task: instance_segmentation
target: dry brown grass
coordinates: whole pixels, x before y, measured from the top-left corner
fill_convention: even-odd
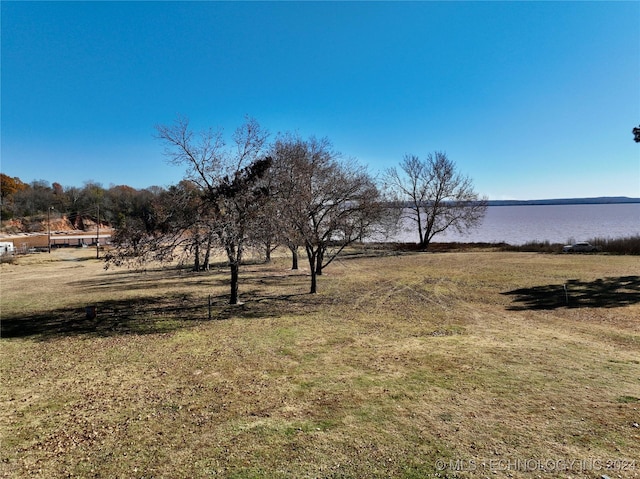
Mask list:
[[[1,470],[5,477],[133,477],[194,478],[217,477],[519,477],[640,477],[640,295],[640,258],[597,255],[548,255],[495,252],[418,254],[345,258],[332,265],[320,279],[320,294],[308,296],[308,277],[288,270],[288,259],[280,258],[270,265],[248,265],[242,270],[241,306],[225,306],[227,272],[222,268],[198,274],[176,269],[104,270],[91,251],[62,250],[2,265],[2,311]],[[84,307],[90,303],[98,306],[97,320],[84,319]],[[212,296],[215,321],[207,320],[207,295]]]

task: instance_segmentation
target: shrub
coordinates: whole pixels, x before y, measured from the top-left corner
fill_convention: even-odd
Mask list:
[[[14,255],[12,254],[4,254],[0,256],[0,264],[14,264],[16,260]]]
[[[504,243],[500,244],[500,250],[503,251],[529,252],[550,253],[556,253],[561,251],[563,245],[556,243],[551,243],[548,241],[530,241],[520,245],[511,245]]]
[[[589,242],[595,246],[598,246],[601,250],[603,252],[614,254],[640,255],[640,235],[618,238],[592,238]]]

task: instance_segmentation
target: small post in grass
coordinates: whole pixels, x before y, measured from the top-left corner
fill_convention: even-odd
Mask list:
[[[93,305],[85,307],[86,319],[91,320],[96,318],[97,316],[97,307],[96,305]]]
[[[208,319],[211,320],[212,318],[212,299],[210,294],[209,293],[208,300]]]

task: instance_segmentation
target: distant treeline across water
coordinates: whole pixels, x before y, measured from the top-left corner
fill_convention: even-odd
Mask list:
[[[489,206],[511,206],[534,205],[565,205],[588,204],[607,204],[630,203],[640,203],[640,198],[620,197],[592,197],[588,198],[572,198],[550,199],[528,200],[491,200],[488,202]]]
[[[640,235],[640,203],[586,204],[544,204],[509,206],[489,205],[482,225],[465,235],[452,231],[434,237],[433,242],[476,242],[497,243],[504,242],[514,245],[520,245],[533,241],[556,243],[568,243],[596,238],[619,238]],[[418,235],[411,220],[406,219],[403,223],[404,228],[387,240],[397,242],[418,242]]]

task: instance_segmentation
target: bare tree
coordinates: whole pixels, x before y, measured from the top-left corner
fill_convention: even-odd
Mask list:
[[[207,130],[197,135],[191,130],[186,119],[180,117],[174,125],[156,127],[160,139],[164,141],[167,147],[165,152],[172,162],[187,165],[187,177],[202,189],[206,204],[211,208],[212,230],[226,253],[231,274],[229,304],[238,304],[238,290],[239,270],[250,231],[262,198],[266,198],[267,192],[257,184],[271,164],[270,160],[262,157],[263,148],[268,136],[255,119],[247,118],[244,124],[236,130],[232,138],[232,145],[227,147],[221,131]]]
[[[269,154],[274,160],[273,164],[268,173],[268,179],[271,191],[270,203],[271,217],[269,222],[276,234],[274,241],[285,246],[290,250],[292,257],[292,270],[298,270],[299,264],[299,249],[305,242],[291,217],[295,214],[293,206],[299,201],[300,189],[307,151],[307,144],[299,138],[290,134],[280,136],[271,146]]]
[[[229,304],[238,304],[238,291],[239,269],[242,262],[245,246],[250,243],[251,237],[255,230],[255,225],[263,218],[258,214],[269,195],[269,191],[261,185],[259,181],[271,165],[271,157],[254,160],[251,164],[237,171],[231,176],[224,177],[208,200],[212,207],[214,216],[213,231],[226,252],[231,272]]]
[[[163,261],[172,260],[186,253],[195,256],[194,269],[200,269],[208,264],[209,253],[213,241],[224,249],[230,269],[230,287],[229,304],[237,304],[239,299],[238,293],[239,271],[245,249],[262,203],[268,197],[268,190],[259,182],[271,164],[270,158],[263,157],[262,152],[267,135],[256,121],[250,118],[233,133],[231,145],[227,146],[220,131],[206,130],[198,134],[193,133],[186,118],[179,118],[173,125],[156,127],[158,138],[166,144],[165,153],[172,162],[187,166],[186,180],[177,187],[170,188],[162,201],[155,204],[152,221],[148,224],[138,224],[126,225],[117,232],[116,241],[119,246],[109,257],[108,264],[119,264],[150,259]],[[204,250],[204,262],[199,260]]]
[[[386,184],[401,205],[406,207],[406,217],[415,222],[419,237],[419,246],[426,250],[434,236],[452,228],[462,233],[480,224],[486,212],[487,198],[481,197],[474,191],[471,179],[457,172],[455,163],[448,158],[445,152],[435,152],[423,160],[414,155],[405,155],[399,170],[394,167],[386,171]]]
[[[370,227],[379,220],[384,211],[380,194],[374,182],[365,169],[352,162],[341,162],[337,153],[333,151],[330,142],[326,139],[319,140],[312,138],[307,141],[291,137],[281,139],[274,156],[275,170],[279,176],[279,191],[283,198],[282,209],[289,227],[290,242],[304,246],[308,258],[311,275],[310,293],[317,293],[317,278],[345,247],[366,235]]]
[[[263,254],[265,263],[271,263],[271,254],[276,248],[284,243],[286,238],[285,225],[282,220],[281,198],[277,195],[276,191],[278,186],[276,177],[274,174],[273,164],[267,171],[256,186],[261,188],[269,194],[260,201],[260,207],[255,213],[251,234],[251,242],[254,247]],[[271,150],[268,155],[271,157]]]

